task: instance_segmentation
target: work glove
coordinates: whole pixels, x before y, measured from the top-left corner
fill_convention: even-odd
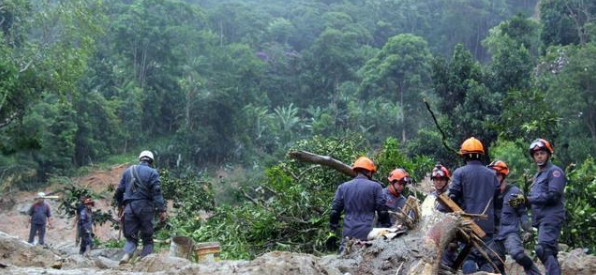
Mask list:
[[[526,204],[526,199],[524,195],[522,194],[512,194],[510,199],[508,201],[509,205],[514,208],[516,208],[522,206]]]

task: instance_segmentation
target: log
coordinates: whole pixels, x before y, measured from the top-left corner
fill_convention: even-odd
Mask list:
[[[329,156],[324,156],[305,151],[293,151],[288,153],[289,158],[298,160],[302,162],[305,162],[317,164],[329,167],[346,175],[354,178],[357,174],[352,170],[350,166],[344,163]]]
[[[444,193],[441,194],[441,195],[436,198],[444,205],[450,209],[454,212],[463,212],[463,210]],[[469,225],[472,230],[478,237],[482,238],[486,236],[486,233],[469,217],[465,217],[465,215],[463,215],[464,217],[464,221],[470,223],[470,225]]]

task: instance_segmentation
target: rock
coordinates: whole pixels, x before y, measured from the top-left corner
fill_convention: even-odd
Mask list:
[[[41,267],[48,268],[55,264],[56,261],[60,261],[62,258],[49,249],[44,249],[39,246],[34,246],[17,238],[2,232],[0,232],[0,258],[4,261],[11,264],[11,265],[24,267],[25,266]]]
[[[167,271],[165,270],[174,271],[180,269],[191,264],[189,260],[181,258],[155,254],[151,254],[138,261],[133,267],[133,271],[142,272],[148,272]]]
[[[119,266],[119,262],[111,259],[100,256],[95,259],[95,266],[96,266],[101,269],[117,269]]]
[[[559,253],[559,262],[561,266],[562,270],[562,274],[587,275],[591,275],[596,274],[596,257],[591,255],[586,255],[583,249],[575,249],[570,252],[566,253],[565,252]]]

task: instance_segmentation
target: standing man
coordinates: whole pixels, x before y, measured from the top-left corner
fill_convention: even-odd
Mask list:
[[[383,194],[386,200],[386,204],[388,209],[394,212],[401,212],[406,202],[406,198],[402,194],[405,187],[411,180],[411,179],[405,169],[397,168],[390,173],[388,177],[389,184],[387,188],[383,189]],[[391,224],[395,224],[395,219],[391,218]]]
[[[346,237],[354,238],[362,240],[367,240],[367,236],[373,227],[373,221],[376,213],[382,226],[389,227],[390,223],[386,203],[381,184],[372,180],[372,176],[376,171],[376,167],[372,160],[366,157],[361,157],[356,160],[352,166],[352,170],[358,175],[352,180],[341,184],[338,188],[333,199],[329,226],[331,231],[334,232],[338,229],[342,212],[345,211],[345,215],[342,234],[342,242],[340,246],[340,253],[343,249],[343,243]]]
[[[495,220],[497,224],[497,228],[495,236],[494,249],[501,259],[495,262],[498,267],[501,274],[505,275],[505,268],[504,264],[506,251],[520,265],[524,268],[526,275],[540,275],[540,272],[533,262],[531,258],[526,255],[520,235],[520,226],[527,232],[532,232],[531,222],[528,218],[526,206],[524,204],[511,206],[507,200],[513,197],[517,197],[523,194],[519,188],[510,184],[505,180],[509,173],[509,169],[506,163],[496,159],[487,166],[494,170],[500,185],[500,192],[498,199],[495,203]]]
[[[499,184],[494,172],[483,165],[480,160],[484,153],[484,149],[482,144],[478,139],[471,137],[463,142],[460,149],[460,155],[464,158],[466,165],[455,170],[453,174],[452,181],[449,191],[449,195],[466,213],[475,214],[486,214],[489,218],[485,220],[475,219],[476,224],[487,234],[482,240],[489,246],[493,242],[494,225],[494,202],[499,190]],[[462,269],[464,274],[470,274],[480,270],[481,271],[494,272],[488,261],[484,259],[478,250],[472,249],[471,253],[464,261]]]
[[[81,235],[79,223],[79,218],[81,214],[81,211],[84,211],[85,207],[84,201],[88,198],[86,195],[80,195],[79,197],[79,201],[76,206],[75,213],[75,218],[74,222],[73,227],[76,231],[75,241],[75,245],[79,245],[81,240]]]
[[[550,143],[546,139],[539,138],[532,142],[529,148],[529,153],[539,169],[536,173],[527,198],[524,198],[522,194],[510,200],[510,204],[517,204],[530,203],[533,222],[534,227],[538,228],[538,242],[536,246],[536,254],[544,265],[548,275],[561,275],[561,269],[557,260],[558,248],[558,240],[560,236],[562,224],[566,221],[564,202],[564,191],[566,183],[566,178],[562,169],[551,163],[550,159],[554,151]]]
[[[52,227],[51,220],[51,212],[50,207],[44,200],[45,196],[45,192],[39,192],[36,197],[36,202],[29,208],[28,214],[30,217],[29,222],[30,226],[29,243],[33,245],[35,235],[38,235],[38,245],[44,245],[44,240],[46,228],[46,223],[50,228]]]
[[[136,249],[140,238],[143,243],[143,248],[140,254],[141,258],[153,252],[153,218],[156,210],[159,214],[160,221],[164,222],[166,218],[166,208],[161,190],[159,175],[157,171],[151,167],[155,158],[151,151],[142,151],[139,156],[139,164],[131,166],[124,172],[114,197],[120,210],[123,214],[124,221],[123,226],[124,235],[127,240],[124,247],[124,255],[121,260],[121,264],[129,261]]]
[[[86,197],[83,202],[83,207],[78,213],[78,226],[81,240],[79,254],[83,255],[90,252],[93,244],[93,214],[92,209],[94,206],[94,201],[90,198]]]

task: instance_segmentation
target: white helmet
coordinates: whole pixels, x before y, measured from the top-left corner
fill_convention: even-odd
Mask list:
[[[46,194],[43,192],[39,192],[38,194],[37,192],[37,197],[35,198],[43,198],[41,199],[45,198]]]
[[[138,159],[141,160],[144,158],[148,158],[152,161],[154,160],[154,156],[152,152],[150,151],[144,150],[146,151],[142,151],[139,156]]]

